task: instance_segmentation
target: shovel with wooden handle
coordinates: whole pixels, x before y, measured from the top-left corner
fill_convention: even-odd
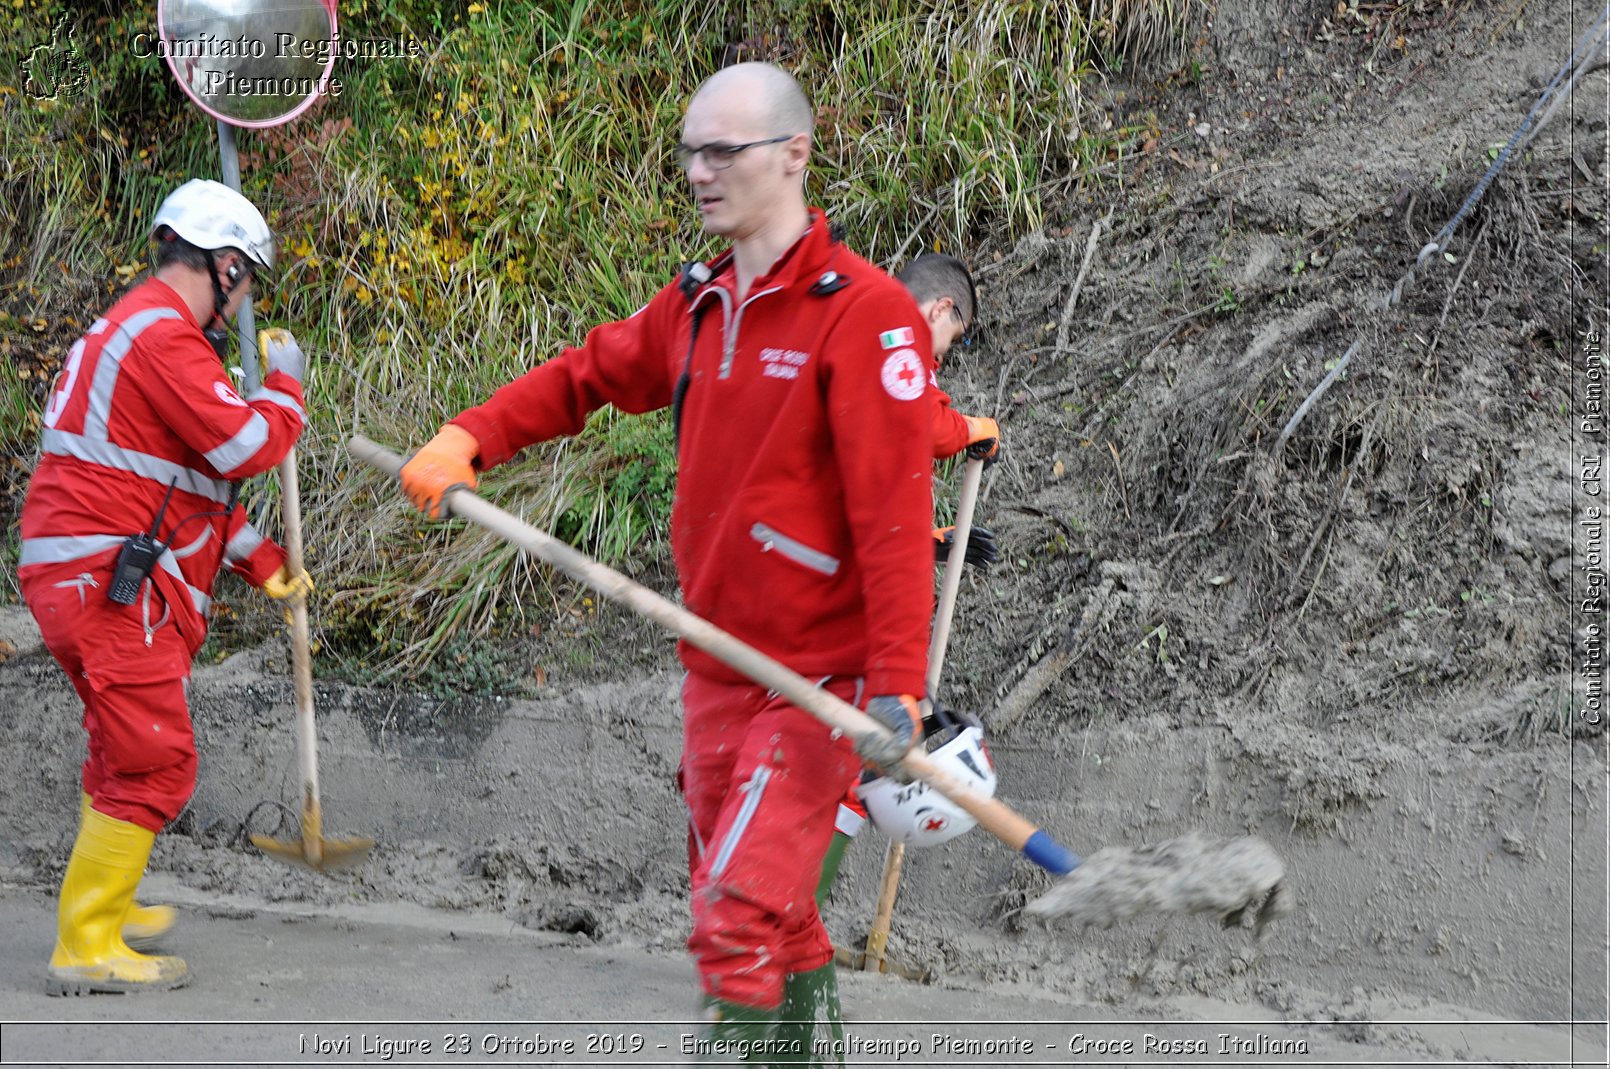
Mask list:
[[[267,854],[281,861],[321,871],[349,867],[362,861],[375,843],[371,838],[328,840],[323,837],[318,774],[316,727],[314,716],[310,640],[307,607],[305,597],[292,598],[289,610],[296,711],[295,730],[302,795],[299,840],[287,841],[252,833],[251,842]],[[304,563],[296,453],[293,447],[282,460],[279,470],[282,490],[282,513],[288,572],[293,576],[303,573]]]
[[[984,466],[984,459],[968,457],[965,464],[952,542],[946,564],[929,651],[926,692],[929,701],[937,701],[938,685],[940,680]],[[868,935],[861,966],[864,971],[886,971],[885,955],[894,905],[902,869],[905,843],[892,839],[888,846],[875,916]]]
[[[997,799],[984,797],[931,761],[926,754],[914,749],[901,761],[907,771],[950,799],[992,834],[1033,862],[1063,880],[1029,908],[1042,915],[1063,917],[1084,924],[1107,924],[1144,913],[1202,912],[1233,920],[1253,913],[1260,924],[1291,909],[1290,895],[1283,889],[1284,866],[1268,845],[1250,836],[1219,843],[1194,837],[1134,851],[1109,847],[1093,857],[1085,876],[1080,857]],[[451,490],[443,496],[453,516],[467,519],[633,611],[660,624],[758,684],[772,690],[829,727],[858,741],[869,735],[890,740],[888,731],[860,710],[707,621],[466,490]],[[404,459],[360,435],[348,442],[354,456],[396,478]]]

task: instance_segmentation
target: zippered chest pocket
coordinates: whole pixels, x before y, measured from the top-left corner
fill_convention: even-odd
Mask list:
[[[811,570],[827,576],[834,576],[841,566],[839,559],[783,534],[766,524],[758,522],[751,527],[750,535],[760,544],[762,552],[775,552],[787,559]]]

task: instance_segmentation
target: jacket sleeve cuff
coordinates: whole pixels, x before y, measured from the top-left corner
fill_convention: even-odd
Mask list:
[[[459,427],[475,438],[480,450],[472,465],[477,469],[484,471],[509,459],[512,453],[507,447],[507,440],[498,421],[476,409],[469,409],[450,420],[449,424]]]
[[[245,558],[228,561],[230,568],[252,586],[259,588],[282,567],[287,563],[287,555],[283,548],[266,538],[259,547]]]
[[[933,455],[936,460],[949,458],[966,448],[969,431],[965,416],[953,409],[947,408],[942,411],[940,419],[936,421]]]
[[[924,674],[920,669],[881,669],[868,672],[865,678],[865,692],[868,696],[908,694],[920,699],[924,697],[926,685]]]

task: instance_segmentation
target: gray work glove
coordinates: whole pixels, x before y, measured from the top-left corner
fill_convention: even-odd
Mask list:
[[[291,332],[282,328],[272,328],[260,331],[258,339],[264,373],[280,371],[295,379],[299,384],[304,381],[306,358]]]
[[[869,732],[856,739],[855,749],[858,755],[881,770],[886,776],[899,782],[910,782],[912,776],[903,769],[902,760],[918,738],[923,717],[916,698],[908,694],[897,695],[881,695],[871,698],[866,707],[866,714],[893,734],[893,739]]]

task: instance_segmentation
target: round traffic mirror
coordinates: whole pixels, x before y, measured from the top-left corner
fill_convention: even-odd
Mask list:
[[[326,88],[336,55],[335,0],[158,0],[157,9],[160,50],[185,93],[214,118],[235,126],[261,128],[288,122],[308,108]]]

